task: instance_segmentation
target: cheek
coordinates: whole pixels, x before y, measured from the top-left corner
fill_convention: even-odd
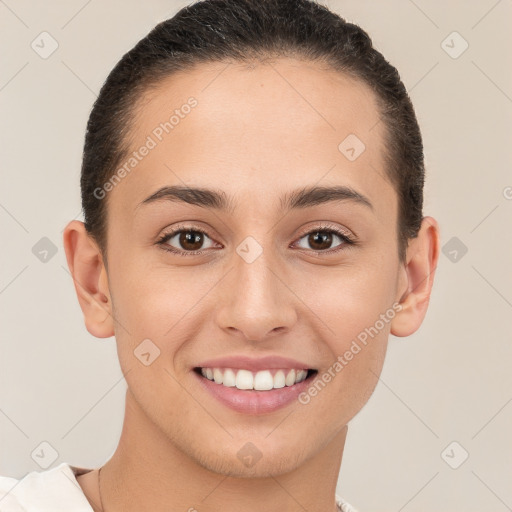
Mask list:
[[[113,262],[110,278],[116,321],[126,329],[118,327],[119,335],[125,339],[129,332],[133,345],[147,338],[161,341],[162,347],[172,339],[180,338],[180,333],[187,326],[189,338],[192,323],[199,329],[203,314],[207,318],[217,306],[207,297],[214,288],[221,288],[222,271],[207,265],[180,268],[167,266],[161,263],[149,266],[141,258],[125,256]],[[336,266],[303,265],[288,272],[283,277],[293,291],[289,298],[292,307],[296,307],[303,319],[300,328],[314,327],[332,353],[338,355],[343,353],[352,340],[373,326],[392,305],[396,283],[396,271],[391,261],[387,262],[380,258],[379,262],[353,261]],[[383,327],[379,323],[378,328],[387,336],[388,324]],[[194,322],[189,321],[193,315]]]
[[[334,353],[340,354],[347,350],[350,341],[358,337],[363,338],[367,328],[375,334],[374,326],[379,332],[380,338],[387,338],[390,326],[390,321],[394,315],[393,304],[396,286],[397,274],[392,261],[382,261],[378,264],[362,263],[352,263],[335,268],[310,269],[309,272],[297,273],[296,289],[298,295],[305,298],[305,303],[325,327],[324,341],[328,342]]]
[[[182,377],[181,373],[175,371],[176,355],[184,342],[194,336],[195,321],[192,325],[190,320],[194,315],[194,307],[208,289],[208,283],[195,279],[191,284],[191,273],[186,279],[182,272],[173,271],[168,268],[147,268],[143,264],[137,265],[135,259],[127,259],[116,266],[112,265],[111,284],[115,318],[117,322],[115,334],[119,361],[129,387],[139,406],[143,408],[147,415],[164,424],[182,419],[175,411],[182,411],[188,406],[187,394],[182,392],[179,382]]]
[[[113,265],[110,279],[115,318],[117,322],[116,333],[119,354],[125,353],[127,362],[134,349],[145,339],[150,339],[157,346],[168,363],[184,339],[193,337],[196,329],[200,329],[202,321],[202,307],[204,299],[219,280],[220,276],[205,267],[201,271],[198,267],[192,271],[165,266],[155,266],[149,267],[143,264],[137,264],[136,258],[126,258],[117,265]]]
[[[307,305],[319,319],[318,325],[321,326],[322,340],[328,352],[327,359],[331,361],[330,366],[322,369],[319,376],[326,386],[318,384],[307,392],[309,396],[304,397],[304,402],[313,401],[315,396],[324,395],[326,401],[336,405],[337,410],[343,411],[343,418],[339,418],[341,422],[348,421],[363,407],[375,389],[384,361],[391,322],[397,312],[393,307],[396,272],[392,262],[381,261],[381,264],[345,267],[323,273],[315,272],[314,276],[304,276],[301,293],[307,298]]]
[[[181,348],[186,342],[201,336],[201,330],[212,318],[212,314],[219,305],[207,295],[216,285],[223,288],[219,281],[223,274],[207,266],[184,270],[161,266],[148,267],[129,257],[113,265],[110,277],[116,319],[125,327],[118,326],[116,332],[119,359],[129,387],[141,407],[164,428],[171,424],[195,424],[203,415],[199,407],[190,409],[190,398],[183,391],[180,382],[184,375],[180,360]],[[335,267],[305,266],[300,270],[287,273],[286,281],[295,294],[285,295],[299,311],[301,320],[292,329],[318,333],[318,347],[329,367],[322,368],[321,375],[326,375],[324,388],[308,390],[303,412],[330,410],[330,428],[337,429],[352,419],[368,400],[376,386],[382,367],[386,350],[389,324],[380,317],[392,306],[395,273],[390,262],[375,265],[363,264]],[[147,338],[158,347],[158,355],[148,367],[137,356],[141,351],[137,349]],[[147,341],[145,351],[152,357],[156,349]],[[325,414],[315,415],[320,419],[326,420]],[[320,430],[326,426],[320,423],[316,426]]]

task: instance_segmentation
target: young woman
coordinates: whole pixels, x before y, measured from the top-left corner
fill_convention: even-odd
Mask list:
[[[85,142],[81,183],[85,222],[71,221],[64,231],[64,246],[88,332],[101,339],[115,336],[120,363],[127,382],[126,409],[121,439],[113,456],[98,469],[82,468],[65,463],[19,480],[0,478],[2,511],[166,511],[233,512],[354,510],[335,494],[348,424],[369,399],[381,373],[389,334],[407,336],[419,329],[427,309],[439,251],[437,221],[422,214],[424,171],[422,141],[414,110],[396,69],[374,48],[366,32],[309,0],[205,0],[191,5],[160,24],[123,57],[109,75],[91,112]]]

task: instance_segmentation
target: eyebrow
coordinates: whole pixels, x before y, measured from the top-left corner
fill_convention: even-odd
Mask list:
[[[337,201],[351,201],[373,210],[373,206],[367,197],[348,186],[312,186],[292,191],[280,199],[281,210],[300,209]],[[141,202],[137,207],[147,204],[162,201],[182,202],[200,207],[211,208],[221,211],[233,212],[235,208],[235,201],[227,196],[224,192],[219,190],[195,187],[177,186],[167,186],[161,188]]]

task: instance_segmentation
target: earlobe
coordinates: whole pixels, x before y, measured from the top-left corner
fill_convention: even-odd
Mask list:
[[[66,227],[63,234],[63,240],[68,266],[73,279],[79,303],[83,313],[87,330],[94,336],[100,338],[110,337],[114,335],[114,324],[112,314],[112,304],[108,284],[107,274],[101,253],[96,243],[87,232],[82,221],[72,220]]]
[[[396,299],[402,307],[401,311],[396,315],[391,324],[391,334],[401,337],[411,335],[419,328],[426,314],[430,297],[439,255],[439,229],[437,221],[431,217],[424,217],[417,237],[410,240],[407,252],[406,263],[402,266],[399,286]]]

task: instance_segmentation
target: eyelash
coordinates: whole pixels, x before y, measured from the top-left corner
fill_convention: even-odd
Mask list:
[[[319,256],[323,254],[334,254],[342,250],[345,250],[347,246],[355,246],[359,242],[337,228],[326,224],[322,224],[316,228],[308,231],[301,235],[298,239],[299,240],[308,235],[319,232],[325,232],[332,233],[338,236],[343,242],[335,248],[323,250],[303,249],[314,253]],[[200,233],[209,237],[207,232],[200,228],[193,226],[182,226],[162,235],[156,242],[164,250],[182,256],[195,256],[200,255],[205,251],[181,251],[165,243],[177,234],[183,232],[193,232]]]

